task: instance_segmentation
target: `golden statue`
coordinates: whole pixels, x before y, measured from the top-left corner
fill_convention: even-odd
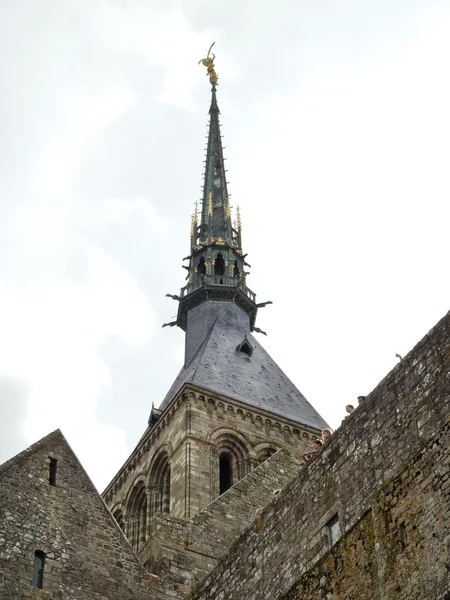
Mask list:
[[[214,47],[215,42],[213,42],[208,51],[207,57],[200,60],[198,64],[202,63],[207,69],[207,75],[209,78],[211,84],[216,85],[218,81],[218,76],[215,70],[214,61],[216,56],[211,52],[213,45]]]

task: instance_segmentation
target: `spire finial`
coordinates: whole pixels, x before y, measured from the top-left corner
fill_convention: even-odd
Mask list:
[[[207,76],[209,76],[210,83],[215,87],[218,82],[218,76],[215,70],[214,59],[215,61],[215,55],[211,52],[213,45],[214,47],[215,42],[213,42],[208,51],[206,58],[200,60],[198,64],[202,63],[207,69]]]

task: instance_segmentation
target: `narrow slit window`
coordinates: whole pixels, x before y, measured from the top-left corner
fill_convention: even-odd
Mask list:
[[[46,555],[43,551],[37,550],[34,555],[33,569],[32,574],[32,579],[31,583],[33,587],[40,589],[44,588],[43,587],[45,560]]]
[[[49,485],[56,486],[56,482],[57,464],[57,459],[49,457],[50,458],[49,471]]]
[[[232,471],[231,458],[229,454],[224,452],[219,455],[219,466],[220,494],[222,494],[228,490],[232,485]]]
[[[408,542],[408,537],[405,522],[400,523],[400,537],[402,548],[403,549],[407,548]]]
[[[327,524],[330,546],[336,544],[341,537],[341,531],[338,514],[336,514]]]

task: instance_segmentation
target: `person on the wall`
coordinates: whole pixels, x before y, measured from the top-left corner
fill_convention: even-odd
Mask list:
[[[322,436],[322,443],[324,444],[328,442],[331,438],[332,433],[331,429],[327,428],[326,428],[322,430],[321,438]]]

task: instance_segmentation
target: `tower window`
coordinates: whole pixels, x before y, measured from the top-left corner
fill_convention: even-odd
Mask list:
[[[234,277],[239,277],[239,267],[236,259],[234,262],[234,266],[233,273]]]
[[[225,263],[224,259],[222,255],[223,254],[218,254],[216,260],[215,258],[214,270],[214,274],[219,276],[223,276],[224,275]]]
[[[57,459],[49,457],[50,462],[49,467],[49,485],[55,486],[56,484],[57,463]]]
[[[330,546],[333,546],[341,537],[341,530],[338,515],[336,514],[328,523],[327,525],[329,538]]]
[[[204,257],[201,257],[198,264],[197,269],[197,273],[200,274],[206,274],[206,266]]]
[[[219,455],[219,469],[220,477],[219,475],[220,483],[220,494],[222,494],[228,490],[232,485],[232,469],[231,458],[229,454],[224,452]]]
[[[43,588],[43,584],[45,561],[45,554],[43,551],[37,550],[34,555],[33,569],[32,573],[32,577],[31,586],[41,589]]]

